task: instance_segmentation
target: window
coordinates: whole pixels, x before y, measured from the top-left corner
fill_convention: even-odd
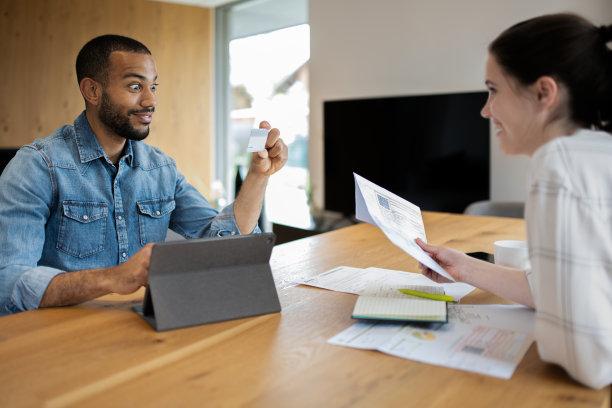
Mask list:
[[[217,9],[217,156],[216,176],[225,189],[225,195],[228,201],[233,199],[237,173],[245,176],[251,155],[245,152],[250,129],[258,126],[260,121],[265,120],[281,130],[281,136],[289,148],[289,160],[285,167],[271,178],[266,192],[265,213],[263,229],[270,230],[270,222],[277,222],[300,226],[310,225],[307,201],[308,171],[308,62],[310,54],[309,39],[309,27],[305,22],[306,1],[302,0],[270,0],[266,1],[249,1],[223,7]],[[281,4],[285,12],[278,11]]]

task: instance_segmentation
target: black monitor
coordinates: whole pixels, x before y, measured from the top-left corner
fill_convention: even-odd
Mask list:
[[[1,174],[8,163],[15,155],[17,151],[20,148],[0,148],[0,174]]]
[[[459,93],[328,101],[324,102],[324,174],[325,210],[338,212],[348,217],[354,216],[355,209],[353,172],[419,206],[422,210],[461,213],[470,202],[489,199],[490,193],[490,140],[489,121],[480,116],[480,111],[486,101],[487,92]]]

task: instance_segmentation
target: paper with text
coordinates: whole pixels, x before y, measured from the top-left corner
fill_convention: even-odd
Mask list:
[[[340,292],[359,294],[363,294],[365,289],[369,282],[374,281],[378,282],[387,286],[400,285],[396,287],[410,287],[406,285],[437,286],[442,288],[445,294],[451,296],[457,301],[472,291],[474,287],[468,284],[460,282],[442,283],[442,284],[434,282],[419,273],[385,269],[372,267],[364,269],[345,266],[340,266],[312,277],[298,277],[293,279],[293,283],[303,284]]]
[[[399,357],[436,365],[444,366],[506,379],[510,378],[533,341],[534,310],[521,306],[495,305],[449,305],[449,323],[422,325],[381,322],[358,322],[327,341],[331,344],[361,349],[376,350]]]
[[[380,228],[391,241],[421,263],[450,280],[455,281],[444,269],[416,244],[415,239],[419,238],[427,243],[421,212],[419,207],[354,173],[355,184],[356,217],[360,220],[370,223]]]

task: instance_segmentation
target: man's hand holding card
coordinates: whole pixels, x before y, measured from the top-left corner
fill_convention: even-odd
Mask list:
[[[262,121],[258,129],[252,129],[250,135],[247,147],[247,152],[252,153],[251,163],[249,173],[255,173],[261,175],[270,176],[282,168],[285,164],[288,158],[288,149],[284,142],[280,137],[280,131],[275,128],[271,128],[271,125],[266,121]]]

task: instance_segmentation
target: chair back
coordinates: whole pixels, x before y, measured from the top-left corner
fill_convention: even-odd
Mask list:
[[[468,205],[464,211],[464,214],[469,215],[496,216],[501,217],[524,218],[524,202],[518,201],[496,201],[485,200],[481,201],[478,201]]]

